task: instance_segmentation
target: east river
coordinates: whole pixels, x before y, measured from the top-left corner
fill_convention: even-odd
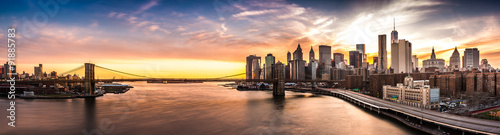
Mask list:
[[[11,121],[7,119],[9,102],[8,98],[0,98],[1,119],[0,134],[69,134],[73,135],[82,134],[117,134],[121,135],[134,134],[184,134],[189,135],[222,134],[237,135],[242,134],[246,135],[275,134],[309,134],[313,135],[332,134],[344,135],[349,134],[357,135],[376,134],[423,134],[422,132],[406,126],[396,120],[364,109],[341,99],[335,97],[315,95],[308,93],[300,93],[287,91],[285,98],[273,98],[271,91],[240,91],[219,86],[215,83],[171,84],[156,84],[141,82],[134,82],[129,84],[136,87],[124,94],[109,94],[93,99],[16,99],[16,127],[12,128],[6,124]]]

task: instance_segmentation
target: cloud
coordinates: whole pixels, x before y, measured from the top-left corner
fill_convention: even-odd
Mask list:
[[[158,0],[153,0],[149,1],[149,3],[143,5],[135,12],[134,13],[134,14],[138,14],[143,12],[157,5],[158,5]]]
[[[99,25],[97,21],[95,21],[88,26],[91,28],[95,28],[99,26]]]
[[[270,9],[268,10],[264,10],[250,11],[246,11],[239,13],[233,15],[233,17],[244,17],[249,16],[262,15],[271,13],[275,13],[279,11],[278,10]]]

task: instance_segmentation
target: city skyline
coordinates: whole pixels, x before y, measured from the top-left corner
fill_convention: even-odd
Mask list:
[[[332,45],[331,53],[342,53],[348,56],[348,51],[355,50],[355,44],[366,44],[367,60],[371,63],[378,50],[378,35],[383,34],[389,35],[394,26],[399,33],[399,38],[411,41],[414,46],[413,51],[420,61],[430,58],[430,47],[435,46],[437,58],[442,58],[449,62],[449,58],[456,47],[463,57],[464,48],[477,47],[481,52],[480,58],[495,59],[499,57],[498,44],[499,34],[494,33],[500,26],[495,8],[478,8],[492,5],[462,1],[430,1],[354,2],[333,2],[328,4],[337,6],[340,8],[326,8],[316,1],[309,2],[297,1],[274,1],[264,5],[264,1],[248,1],[230,4],[225,1],[201,1],[197,4],[183,5],[183,2],[161,1],[131,1],[122,3],[110,8],[112,2],[87,2],[71,1],[64,5],[59,5],[59,13],[49,17],[47,25],[38,27],[38,32],[29,37],[24,37],[20,33],[18,49],[18,70],[30,73],[39,63],[44,64],[44,70],[49,72],[54,70],[60,72],[66,71],[88,61],[112,68],[135,73],[155,72],[160,73],[158,77],[171,76],[177,77],[206,76],[217,76],[217,71],[240,73],[245,70],[244,57],[253,54],[260,56],[271,53],[276,57],[276,61],[285,61],[287,51],[293,51],[299,42],[307,50],[310,46],[318,53],[318,45]],[[4,30],[12,25],[21,27],[24,16],[30,20],[34,13],[43,12],[40,6],[21,2],[8,2],[15,7],[2,7],[5,11],[0,17],[0,29]],[[494,67],[498,67],[500,63],[490,59],[490,64]],[[65,14],[75,13],[77,9],[79,17],[69,17]],[[390,67],[390,51],[387,51],[388,59],[387,67]],[[5,40],[5,34],[1,33],[0,40]],[[196,68],[200,65],[205,65],[203,69]],[[319,53],[314,56],[319,59]],[[303,52],[306,57],[308,52]],[[1,51],[7,51],[3,47]],[[308,58],[303,59],[308,62]]]

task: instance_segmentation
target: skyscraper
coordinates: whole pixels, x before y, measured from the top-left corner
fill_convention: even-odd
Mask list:
[[[9,62],[6,62],[3,67],[4,72],[3,73],[3,77],[7,79],[11,79],[9,78],[16,75],[13,74],[17,73],[17,70],[16,65],[9,65]],[[14,70],[11,70],[12,69]],[[16,78],[17,80],[17,77]]]
[[[419,66],[418,59],[417,55],[412,55],[412,68],[414,72]]]
[[[41,79],[43,75],[43,65],[41,64],[40,63],[38,67],[34,67],[34,74],[37,79]]]
[[[334,55],[334,64],[336,64],[332,66],[334,66],[337,68],[338,68],[340,67],[336,67],[338,64],[344,61],[344,54],[340,53],[336,53],[332,54]]]
[[[451,57],[450,58],[449,63],[450,61],[450,69],[455,70],[459,70],[460,66],[460,54],[457,49],[457,47],[455,47],[455,49]]]
[[[394,73],[402,73],[400,72],[407,73],[411,73],[412,71],[412,62],[411,58],[412,52],[412,43],[404,39],[401,39],[397,42],[399,43],[393,43],[391,46],[391,57],[392,61],[391,66],[394,70]]]
[[[257,71],[257,73],[260,72],[255,70],[260,68],[256,68],[259,67],[261,58],[255,55],[248,55],[250,56],[246,57],[246,79],[254,79],[254,78],[256,76],[254,76]],[[259,74],[258,76],[257,74],[257,78],[255,78],[256,79],[258,79]]]
[[[291,54],[288,50],[287,57],[287,63],[291,61],[292,59],[291,58]]]
[[[462,56],[463,68],[478,68],[479,66],[479,50],[476,48],[466,48],[465,52],[464,50],[464,55]]]
[[[324,45],[320,45],[319,48],[319,56],[318,69],[319,67],[320,76],[322,76],[324,74],[330,74],[331,66],[332,68],[331,61],[332,57],[331,56],[331,46]]]
[[[349,51],[349,61],[350,65],[354,67],[355,68],[359,68],[361,66],[362,62],[362,53],[361,53],[358,51]]]
[[[398,43],[398,33],[395,29],[395,18],[394,20],[394,28],[392,32],[391,33],[391,44],[396,43]]]
[[[305,79],[305,61],[303,59],[303,55],[302,50],[300,46],[300,44],[298,44],[298,46],[296,50],[294,51],[293,56],[291,71],[292,72],[291,77],[293,79]]]
[[[315,56],[312,46],[311,47],[309,54],[309,62],[314,61],[315,60]]]
[[[365,49],[365,44],[356,44],[356,50],[360,52],[361,54],[362,52],[362,62],[366,62],[367,61],[366,58],[365,54],[366,56]]]
[[[378,58],[377,69],[378,73],[384,73],[387,68],[387,52],[386,35],[384,34],[378,36]]]
[[[272,78],[273,72],[272,74],[273,70],[272,69],[275,63],[275,58],[270,52],[265,58],[265,79],[274,79]]]
[[[291,55],[290,51],[288,51],[287,56],[287,64],[285,68],[285,79],[291,79],[291,68],[292,64],[291,64],[292,62]]]

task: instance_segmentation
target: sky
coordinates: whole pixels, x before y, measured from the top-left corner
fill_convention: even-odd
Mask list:
[[[16,26],[16,63],[19,71],[33,72],[33,67],[43,63],[45,72],[56,71],[60,73],[76,68],[86,62],[91,62],[101,66],[126,72],[156,77],[217,77],[241,73],[245,71],[245,57],[255,54],[263,57],[270,53],[276,56],[277,61],[285,61],[287,51],[293,52],[300,42],[305,57],[312,46],[318,59],[318,45],[332,45],[332,53],[341,52],[348,60],[348,51],[355,50],[355,44],[365,44],[369,63],[378,53],[378,35],[386,33],[389,44],[390,32],[395,28],[399,34],[399,39],[406,39],[412,43],[413,54],[418,56],[421,67],[423,59],[429,59],[432,47],[436,50],[437,58],[445,59],[447,64],[455,46],[463,56],[464,48],[477,47],[480,52],[480,59],[486,58],[494,68],[500,66],[500,28],[500,2],[491,0],[478,2],[466,0],[458,0],[380,1],[373,0],[343,1],[295,0],[143,0],[123,1],[113,0],[109,1],[89,0],[13,0],[0,2],[0,42],[6,42],[8,28]],[[7,53],[7,46],[0,47],[0,52]],[[390,47],[388,43],[388,56],[390,65]],[[0,60],[7,60],[7,57],[1,57]]]

